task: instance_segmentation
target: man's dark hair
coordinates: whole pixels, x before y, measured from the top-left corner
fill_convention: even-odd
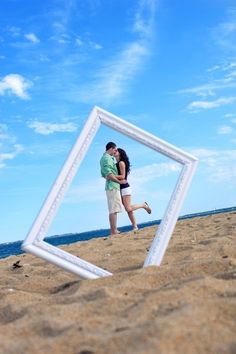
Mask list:
[[[106,145],[106,150],[107,152],[110,148],[114,148],[112,149],[116,148],[116,144],[112,142],[108,142]]]

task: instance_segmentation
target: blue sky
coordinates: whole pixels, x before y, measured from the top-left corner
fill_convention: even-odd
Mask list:
[[[200,163],[181,211],[181,215],[196,212],[235,206],[236,168],[236,5],[234,0],[198,0],[194,1],[146,0],[59,0],[55,1],[1,0],[0,5],[0,211],[0,242],[8,242],[25,239],[31,225],[94,105],[99,106],[198,157]],[[154,210],[151,216],[142,211],[136,213],[138,223],[161,218],[165,209],[179,174],[179,165],[150,150],[136,142],[108,128],[101,126],[49,230],[48,235],[77,232],[108,227],[107,210],[104,188],[104,182],[100,176],[99,161],[107,141],[113,140],[121,147],[126,149],[132,164],[130,179],[133,189],[133,202],[148,201]],[[127,216],[124,211],[119,217],[119,225],[129,225]]]

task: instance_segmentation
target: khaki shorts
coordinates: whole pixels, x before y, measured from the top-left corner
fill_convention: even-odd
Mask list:
[[[107,199],[108,205],[109,214],[117,213],[122,211],[122,203],[121,199],[120,190],[112,189],[114,190],[106,190]]]

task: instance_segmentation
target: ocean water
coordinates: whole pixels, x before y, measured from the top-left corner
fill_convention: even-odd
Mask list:
[[[48,243],[56,246],[61,245],[71,244],[76,242],[89,240],[93,238],[105,237],[109,236],[109,229],[99,229],[101,230],[96,230],[79,233],[67,234],[50,236],[45,238],[44,241],[48,242]],[[0,259],[8,257],[14,255],[19,255],[25,252],[21,250],[22,241],[17,241],[13,242],[0,244]],[[226,208],[213,210],[191,214],[187,214],[178,218],[179,220],[197,217],[202,217],[214,214],[230,212],[236,211],[236,207],[229,207],[231,208]],[[160,224],[161,220],[154,220],[154,221],[143,223],[138,224],[139,229],[146,227]],[[119,227],[120,232],[127,232],[133,229],[130,225],[126,226]]]

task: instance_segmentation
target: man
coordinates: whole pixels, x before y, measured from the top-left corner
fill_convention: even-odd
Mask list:
[[[114,176],[119,174],[118,173],[115,161],[113,157],[117,150],[116,144],[112,142],[106,143],[106,150],[102,157],[100,161],[101,173],[102,177],[106,178],[105,188],[106,192],[109,213],[110,233],[115,234],[120,233],[117,229],[117,213],[122,212],[122,204],[120,192],[120,185],[121,181],[120,181]]]

